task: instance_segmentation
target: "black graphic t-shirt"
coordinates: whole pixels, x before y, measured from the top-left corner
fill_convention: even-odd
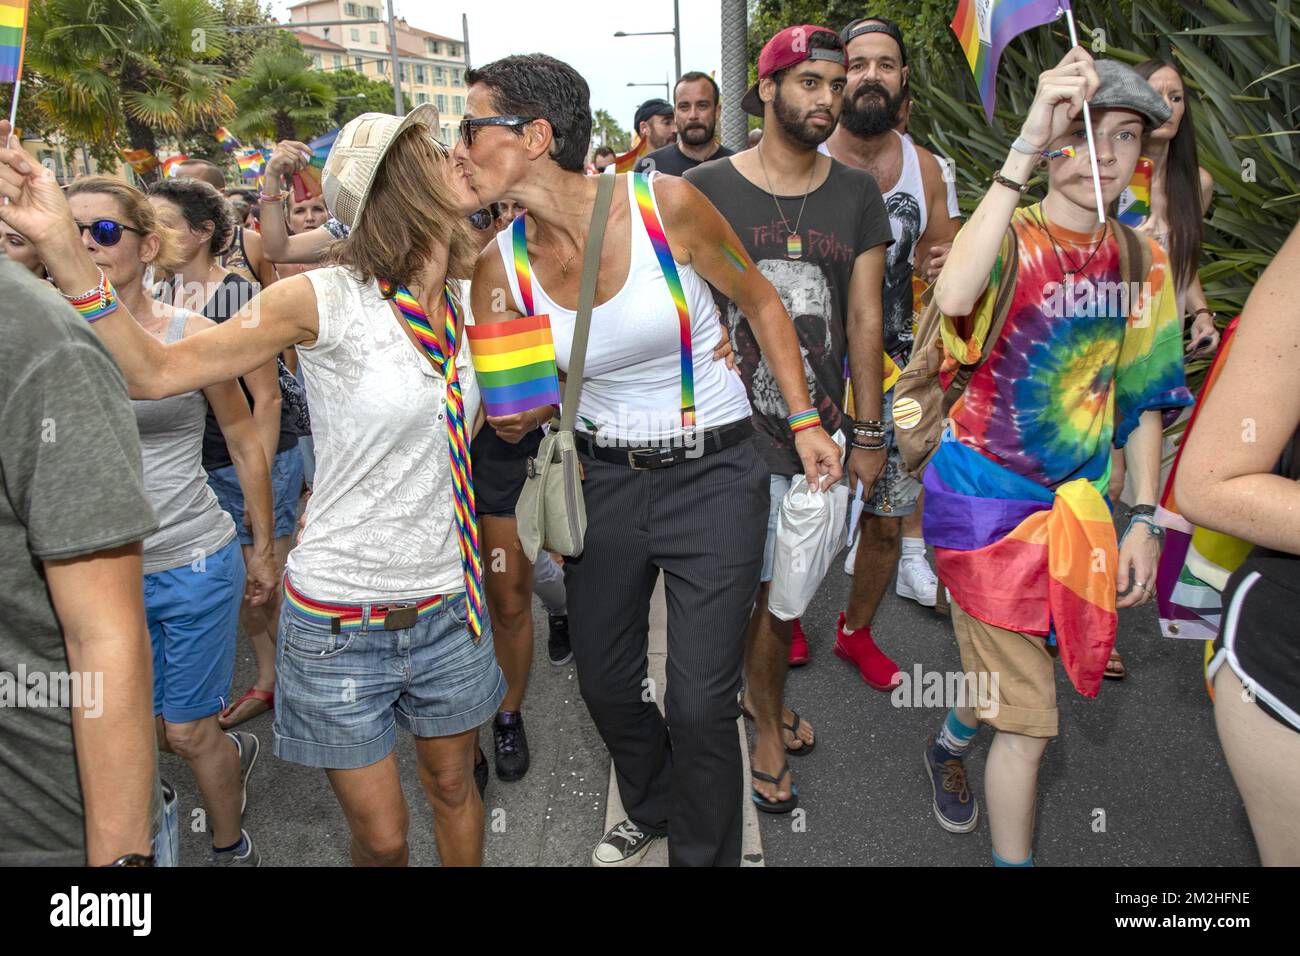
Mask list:
[[[678,144],[674,142],[641,158],[635,168],[636,172],[658,171],[669,175],[682,176],[689,170],[697,167],[704,162],[710,162],[733,155],[733,151],[719,143],[716,150],[707,160],[701,161],[688,156],[681,151]]]
[[[895,189],[883,200],[895,242],[887,249],[882,292],[883,318],[882,328],[885,351],[903,368],[909,361],[913,343],[913,266],[915,250],[921,236],[921,209],[917,197],[910,192]]]
[[[787,252],[787,230],[777,206],[792,230],[799,219],[804,196],[775,197],[746,180],[729,160],[705,164],[687,172],[684,177],[704,193],[729,222],[760,271],[774,285],[794,323],[803,356],[809,393],[825,427],[832,432],[843,429],[847,355],[847,303],[853,267],[860,253],[893,241],[889,222],[878,187],[871,175],[834,161],[826,182],[809,194],[798,228],[803,253],[795,260]],[[715,289],[714,295],[729,327],[739,371],[745,382],[754,411],[754,421],[768,466],[772,474],[793,475],[802,471],[787,420],[790,411],[743,313]]]

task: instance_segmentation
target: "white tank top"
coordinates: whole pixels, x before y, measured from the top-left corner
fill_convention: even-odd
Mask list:
[[[882,191],[882,198],[889,213],[894,242],[887,250],[887,258],[890,263],[896,262],[899,256],[906,253],[908,263],[912,262],[917,244],[926,231],[928,220],[928,211],[923,179],[917,150],[911,137],[892,131],[899,138],[902,151],[902,168],[897,182],[887,191]],[[947,201],[951,218],[958,218],[955,186],[950,184]],[[909,222],[913,201],[919,216],[915,236],[909,235],[913,224]],[[817,150],[827,156],[832,155],[824,142]],[[904,194],[912,199],[904,204],[899,201]]]
[[[312,347],[297,346],[311,401],[317,471],[302,539],[288,556],[287,571],[295,589],[321,601],[404,600],[465,590],[454,515],[444,379],[404,333],[396,315],[374,280],[363,284],[342,267],[324,267],[305,273],[317,297],[319,332]],[[467,423],[473,424],[478,411],[479,393],[468,349],[458,345],[456,361]],[[439,329],[443,316],[430,317]]]
[[[631,250],[628,278],[618,294],[593,309],[576,428],[632,444],[666,444],[681,436],[681,350],[678,314],[652,244],[637,212],[633,175],[627,175]],[[712,352],[721,340],[721,319],[709,287],[691,266],[676,263],[690,315],[697,428],[711,428],[750,418],[751,410],[742,379],[722,361],[715,361]],[[533,313],[549,315],[558,368],[567,372],[577,312],[557,306],[532,273]],[[495,237],[518,310],[525,311],[514,265],[511,229],[505,229]]]

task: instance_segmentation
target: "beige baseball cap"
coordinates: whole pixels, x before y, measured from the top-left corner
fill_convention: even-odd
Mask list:
[[[403,117],[380,113],[364,113],[351,120],[340,130],[327,157],[322,176],[322,192],[330,214],[350,229],[356,226],[384,157],[396,138],[411,125],[423,125],[429,129],[431,137],[438,128],[438,111],[432,104],[421,104]],[[434,139],[441,150],[446,154],[446,147]]]

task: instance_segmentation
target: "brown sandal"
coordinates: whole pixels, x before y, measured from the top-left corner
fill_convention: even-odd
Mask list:
[[[1104,678],[1110,680],[1123,680],[1126,676],[1126,668],[1123,660],[1117,651],[1113,649],[1107,662],[1104,674]]]

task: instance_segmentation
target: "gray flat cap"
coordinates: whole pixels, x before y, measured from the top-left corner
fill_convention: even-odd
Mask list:
[[[1089,103],[1092,109],[1116,108],[1134,111],[1144,116],[1150,128],[1160,127],[1171,117],[1172,110],[1162,97],[1139,75],[1132,69],[1114,60],[1095,61],[1095,68],[1101,83]]]

